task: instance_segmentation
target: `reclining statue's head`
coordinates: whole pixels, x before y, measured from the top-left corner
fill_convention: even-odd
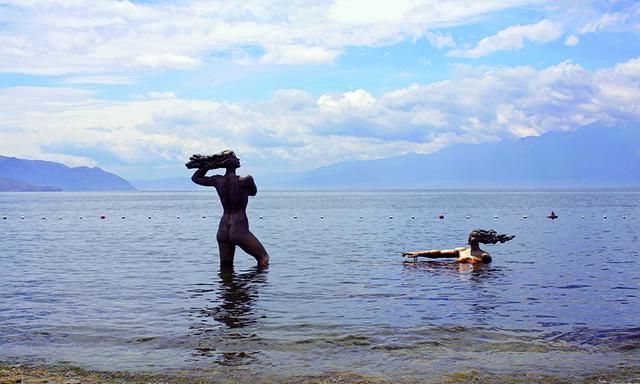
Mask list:
[[[499,234],[494,230],[490,230],[476,229],[469,234],[468,240],[468,244],[477,246],[478,243],[489,244],[503,243],[509,241],[515,237],[515,235]]]

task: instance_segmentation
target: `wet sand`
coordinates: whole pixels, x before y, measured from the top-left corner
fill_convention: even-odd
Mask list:
[[[281,377],[272,377],[248,376],[241,373],[193,371],[171,374],[145,374],[141,373],[93,371],[66,365],[46,365],[8,364],[0,364],[0,384],[93,384],[112,383],[125,384],[160,383],[173,384],[196,383],[220,383],[224,384],[239,383],[303,383],[318,384],[341,383],[347,384],[420,383],[443,383],[447,384],[464,383],[511,384],[525,383],[556,384],[640,384],[640,367],[620,367],[614,370],[591,373],[582,377],[551,375],[527,372],[516,375],[497,375],[479,371],[453,372],[436,379],[425,380],[422,378],[408,377],[403,380],[388,380],[382,377],[368,376],[352,372],[330,372],[320,375]]]

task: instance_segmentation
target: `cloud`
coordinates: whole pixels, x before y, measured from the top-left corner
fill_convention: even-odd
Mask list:
[[[336,0],[330,7],[328,13],[329,19],[344,23],[364,24],[367,25],[374,23],[389,21],[401,21],[412,7],[411,1],[401,0],[390,2],[383,0]]]
[[[370,93],[362,89],[357,90],[337,95],[323,95],[318,99],[317,103],[319,110],[329,113],[335,113],[339,114],[348,113],[352,111],[363,111],[370,110],[375,106],[376,100]]]
[[[262,63],[295,64],[321,64],[334,62],[341,52],[338,50],[332,50],[323,48],[316,46],[306,46],[297,44],[299,45],[287,45],[289,46],[279,45],[271,46],[266,48],[266,53],[258,60]]]
[[[617,12],[605,13],[595,20],[588,22],[580,28],[579,33],[584,34],[589,33],[593,33],[604,30],[622,30],[626,28],[628,24],[635,24],[636,29],[638,25],[638,17],[640,17],[640,6],[634,5],[621,12]]]
[[[147,97],[154,99],[171,99],[176,98],[176,95],[172,92],[164,92],[152,91],[147,93]]]
[[[527,66],[515,67],[458,67],[453,79],[423,84],[415,84],[378,95],[366,89],[316,95],[298,89],[281,89],[264,100],[235,102],[217,100],[183,99],[168,91],[152,93],[147,97],[125,101],[101,100],[92,92],[70,88],[20,87],[0,89],[0,127],[12,127],[0,130],[0,154],[65,161],[70,164],[98,165],[109,170],[124,172],[123,176],[141,178],[165,177],[184,174],[183,163],[192,153],[208,153],[231,147],[242,157],[246,172],[260,173],[309,169],[343,160],[380,158],[410,152],[430,153],[456,143],[478,143],[542,134],[549,131],[570,130],[595,122],[637,122],[640,118],[640,57],[604,69],[592,71],[570,61],[539,69]]]
[[[575,46],[580,43],[578,42],[580,41],[579,37],[575,35],[568,36],[564,43],[566,46],[570,46],[571,47]]]
[[[432,46],[436,47],[436,48],[440,49],[448,47],[455,47],[456,45],[453,37],[449,34],[443,34],[439,32],[426,32],[425,36]]]
[[[544,0],[472,1],[422,1],[404,0],[391,3],[387,1],[344,1],[298,0],[287,2],[269,2],[250,0],[241,3],[218,0],[207,1],[151,2],[113,1],[96,2],[85,0],[36,2],[3,0],[0,19],[0,72],[45,75],[73,75],[77,81],[90,75],[104,75],[108,73],[140,73],[151,70],[192,69],[205,65],[210,57],[228,57],[237,63],[300,64],[332,64],[347,48],[356,46],[377,47],[425,37],[435,48],[454,47],[453,36],[434,31],[475,22],[477,18],[495,12]],[[95,76],[92,81],[101,81]]]
[[[107,85],[126,85],[135,83],[134,77],[117,75],[112,76],[108,75],[97,75],[95,76],[76,76],[66,77],[59,81],[63,84],[73,85],[82,84]]]
[[[511,26],[499,32],[495,35],[482,39],[474,48],[468,49],[457,49],[449,51],[447,55],[452,57],[473,58],[477,58],[485,56],[498,51],[510,51],[522,49],[526,40],[538,44],[545,43],[559,39],[563,33],[563,28],[561,24],[553,22],[549,20],[543,20],[535,24]]]
[[[605,32],[612,33],[637,32],[640,28],[640,5],[637,1],[617,0],[616,1],[596,2],[592,2],[588,4],[577,2],[574,4],[567,4],[568,6],[562,13],[561,18],[567,29],[573,30],[573,33],[576,37],[580,35]]]

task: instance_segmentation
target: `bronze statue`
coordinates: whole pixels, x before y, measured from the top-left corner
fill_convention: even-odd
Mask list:
[[[223,214],[220,221],[217,236],[217,241],[219,246],[220,260],[221,267],[232,267],[234,259],[236,245],[256,259],[260,268],[266,267],[269,262],[269,257],[265,249],[258,239],[250,232],[246,209],[249,196],[257,195],[257,188],[252,176],[236,176],[236,169],[240,167],[240,161],[232,150],[225,150],[218,154],[210,156],[193,155],[185,166],[190,169],[197,168],[192,177],[193,182],[200,185],[215,187],[220,199],[223,209]],[[223,175],[205,176],[210,169],[225,168],[227,172]]]
[[[420,251],[402,252],[402,255],[409,258],[414,258],[414,262],[419,257],[425,257],[433,259],[440,258],[456,258],[456,262],[461,263],[470,263],[474,264],[489,263],[492,261],[490,254],[479,247],[479,243],[488,244],[504,243],[513,239],[516,235],[497,234],[495,230],[486,230],[478,229],[473,231],[469,234],[468,241],[469,247],[460,247],[452,249]]]

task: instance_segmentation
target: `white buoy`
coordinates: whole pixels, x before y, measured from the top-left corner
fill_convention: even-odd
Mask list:
[[[151,219],[151,216],[148,216],[148,219]]]
[[[529,217],[527,215],[522,215],[524,216],[521,218],[526,219]]]
[[[21,216],[22,221],[24,219],[26,218],[23,216]]]
[[[583,219],[586,217],[583,215],[580,217]]]
[[[324,219],[324,216],[320,216],[321,219]]]
[[[604,214],[603,219],[607,219],[607,215],[605,215]]]
[[[470,219],[470,216],[468,215],[467,214],[466,219]]]
[[[42,217],[42,220],[46,220],[46,217]]]
[[[415,219],[415,216],[411,216],[411,219]]]
[[[497,219],[499,217],[496,215],[494,215],[494,219]]]
[[[8,218],[5,216],[3,216],[3,220],[6,220]]]
[[[626,216],[624,215],[621,217],[624,219],[626,219]]]
[[[175,217],[178,219],[180,219],[180,216]]]
[[[364,217],[360,216],[359,215],[359,219],[362,219]]]
[[[260,219],[263,219],[263,216],[259,216]]]
[[[389,216],[389,219],[393,219],[393,216]]]
[[[78,218],[81,220],[84,218],[81,216]]]
[[[123,216],[120,218],[124,219],[127,217]]]
[[[62,220],[62,217],[59,217],[56,219],[61,220]]]
[[[207,216],[202,216],[203,219],[207,218],[205,217]]]
[[[294,219],[298,219],[298,216],[296,215],[293,216]]]

